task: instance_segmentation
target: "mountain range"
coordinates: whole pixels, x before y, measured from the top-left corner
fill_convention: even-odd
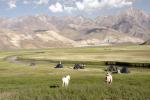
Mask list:
[[[41,48],[49,48],[53,47],[57,48],[62,47],[74,47],[95,46],[109,45],[122,44],[142,44],[149,40],[150,40],[150,14],[139,9],[134,8],[130,8],[126,10],[118,13],[114,15],[102,16],[98,16],[97,18],[93,19],[88,18],[81,16],[51,16],[44,14],[32,16],[22,16],[14,18],[0,18],[0,49],[20,49]]]

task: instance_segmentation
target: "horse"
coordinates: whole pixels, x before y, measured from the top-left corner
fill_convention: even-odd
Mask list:
[[[86,64],[75,64],[73,68],[74,69],[84,69],[85,65]]]
[[[113,79],[111,74],[109,73],[107,73],[106,76],[106,83],[110,85],[111,85]]]
[[[68,75],[64,77],[63,76],[62,80],[63,84],[62,82],[62,87],[67,87],[69,84],[70,79],[70,75]]]

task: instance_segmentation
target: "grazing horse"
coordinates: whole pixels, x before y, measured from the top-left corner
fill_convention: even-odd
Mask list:
[[[75,64],[73,68],[74,69],[84,69],[85,65],[86,64]]]
[[[69,84],[70,79],[70,75],[68,75],[62,78],[62,80],[63,83],[62,84],[63,87],[67,87]]]
[[[109,73],[107,73],[106,76],[106,83],[110,85],[111,85],[113,79],[111,74]]]

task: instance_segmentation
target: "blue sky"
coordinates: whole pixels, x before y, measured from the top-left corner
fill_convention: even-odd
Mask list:
[[[101,15],[105,15],[114,14],[119,11],[126,9],[130,7],[138,8],[150,13],[150,0],[0,0],[0,17],[13,17],[31,15],[46,14],[54,16],[78,16],[95,17]]]

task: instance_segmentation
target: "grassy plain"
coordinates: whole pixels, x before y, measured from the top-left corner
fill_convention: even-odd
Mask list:
[[[104,61],[115,61],[138,62],[146,62],[150,63],[150,46],[147,45],[143,46],[127,46],[107,47],[85,48],[75,48],[53,49],[47,49],[25,50],[3,51],[0,52],[0,100],[150,100],[150,69],[146,68],[128,68],[132,72],[128,74],[113,74],[113,83],[111,86],[107,86],[104,81],[105,75],[106,72],[104,70],[106,66],[99,65],[97,62]],[[62,88],[61,85],[62,84],[61,79],[64,75],[68,75],[69,74],[71,75],[71,79],[70,84],[68,88]],[[85,69],[79,70],[72,70],[75,61],[81,62],[79,63],[85,62],[89,62]],[[4,59],[11,56],[17,56],[22,59],[31,59],[27,61],[18,62],[14,63],[14,62],[8,61]],[[55,69],[54,67],[59,60],[65,61],[63,69]],[[36,66],[29,66],[32,61],[36,62]],[[59,88],[49,88],[54,85],[59,85]]]

